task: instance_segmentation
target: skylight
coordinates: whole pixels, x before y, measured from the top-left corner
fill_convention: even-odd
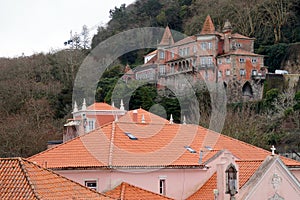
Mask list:
[[[186,146],[183,148],[187,149],[190,153],[196,153],[196,150],[192,149],[190,146]]]
[[[129,139],[133,140],[137,140],[139,139],[132,134],[128,132],[125,132],[125,135],[127,135]]]

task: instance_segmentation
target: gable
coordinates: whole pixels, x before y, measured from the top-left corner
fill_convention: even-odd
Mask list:
[[[258,196],[262,199],[275,199],[276,197],[284,199],[300,199],[300,185],[298,181],[291,173],[288,169],[278,157],[268,157],[256,172],[249,180],[245,185],[245,186],[240,189],[239,199],[256,200]]]

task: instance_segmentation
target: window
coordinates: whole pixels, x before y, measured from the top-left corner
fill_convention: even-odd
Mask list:
[[[160,179],[159,182],[159,193],[162,195],[166,195],[166,179]]]
[[[95,180],[88,180],[86,181],[85,182],[85,186],[94,190],[97,190],[97,181]]]
[[[197,153],[196,150],[195,150],[189,146],[185,146],[183,147],[191,153]]]
[[[207,60],[209,65],[212,65],[213,64],[211,56],[210,58],[209,56]]]
[[[202,44],[201,42],[201,46],[202,50],[206,50],[207,49],[207,45],[204,41]]]
[[[241,58],[239,59],[240,63],[245,63],[245,59],[243,58]]]
[[[218,64],[222,64],[222,59],[220,57],[218,60]]]
[[[202,57],[201,59],[201,63],[202,67],[205,67],[206,63],[207,65],[207,61],[206,57]]]
[[[225,71],[226,75],[226,76],[230,76],[230,69],[226,69],[226,73]]]
[[[94,125],[94,121],[93,120],[89,120],[88,123],[89,131],[94,130],[95,129]]]
[[[172,49],[171,54],[171,58],[174,58],[175,54],[174,56],[174,51]]]
[[[161,66],[160,67],[160,71],[159,71],[161,75],[164,75],[165,73],[165,66],[163,65]]]
[[[230,62],[230,57],[226,57],[226,63],[230,63],[231,61]]]
[[[213,43],[209,42],[207,44],[209,50],[213,49],[212,48],[212,44]]]
[[[252,63],[256,63],[257,61],[257,59],[256,58],[252,58],[251,62],[252,60]]]
[[[193,47],[193,53],[196,54],[197,52],[197,46],[195,44]]]
[[[188,46],[186,50],[186,54],[188,57],[190,49]]]
[[[218,76],[219,78],[222,77],[222,71],[218,71]]]
[[[252,70],[252,75],[255,76],[258,74],[257,71],[258,70]]]
[[[133,140],[137,140],[139,139],[132,134],[128,132],[125,132],[125,135],[127,135],[129,139]]]
[[[164,51],[160,51],[159,53],[159,57],[160,59],[164,59]]]
[[[245,69],[240,69],[240,76],[245,76],[246,74],[246,73]]]
[[[182,49],[179,49],[179,53],[178,53],[181,57],[182,55]]]

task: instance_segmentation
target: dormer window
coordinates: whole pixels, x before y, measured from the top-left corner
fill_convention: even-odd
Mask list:
[[[226,194],[230,194],[231,197],[235,196],[235,195],[237,192],[237,171],[234,165],[232,164],[230,164],[225,172],[226,174]]]

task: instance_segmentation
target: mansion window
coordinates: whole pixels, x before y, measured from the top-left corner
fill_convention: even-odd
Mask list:
[[[159,182],[159,194],[164,195],[166,195],[166,179],[160,179]]]
[[[218,60],[218,64],[222,64],[222,59],[220,57]]]
[[[159,71],[161,75],[164,75],[165,73],[165,66],[163,64],[161,67],[160,65]]]
[[[255,76],[258,74],[257,71],[258,70],[252,70],[252,75]]]
[[[257,61],[257,59],[256,58],[252,58],[251,62],[252,60],[252,63],[256,63]]]
[[[219,78],[222,77],[222,71],[218,71],[218,76]]]
[[[230,57],[226,57],[226,63],[230,63],[231,62]]]
[[[160,51],[159,53],[159,57],[160,59],[164,59],[165,55],[164,56],[164,51]]]
[[[193,47],[193,53],[196,54],[197,52],[197,46],[195,44]]]
[[[245,58],[241,58],[239,59],[240,63],[245,63]]]
[[[213,64],[212,59],[211,57],[208,57],[207,61],[208,59],[208,65],[212,65]]]
[[[240,76],[245,76],[246,74],[246,73],[245,69],[240,69]]]
[[[183,55],[182,50],[183,49],[179,49],[178,55],[179,54],[181,57]]]
[[[213,43],[209,42],[207,44],[208,49],[211,50],[212,48],[212,44]]]
[[[230,76],[230,69],[226,69],[226,73],[225,71],[226,76]]]
[[[171,54],[171,58],[174,58],[175,57],[174,52],[172,49]]]
[[[97,190],[97,181],[95,180],[89,180],[85,181],[85,186],[91,189],[96,190]]]
[[[206,42],[202,42],[201,44],[201,48],[202,50],[206,50],[207,49],[207,45]]]
[[[201,64],[203,68],[207,63],[207,61],[206,57],[202,57],[201,60]]]

